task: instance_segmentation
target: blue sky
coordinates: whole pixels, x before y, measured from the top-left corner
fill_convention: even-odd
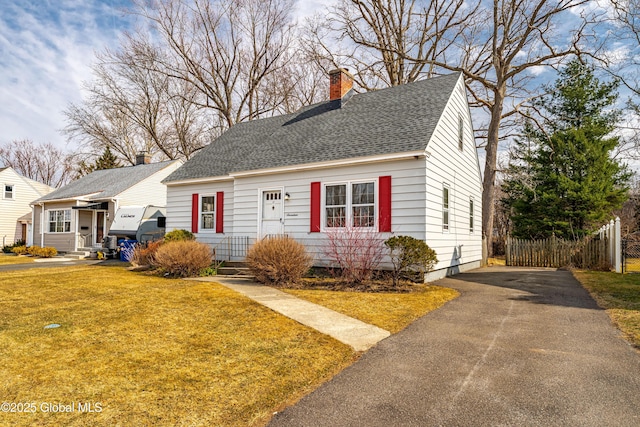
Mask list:
[[[135,27],[135,18],[124,13],[124,9],[131,6],[131,0],[0,0],[0,144],[19,139],[30,139],[37,143],[51,142],[61,148],[74,149],[66,146],[66,140],[60,131],[66,125],[62,111],[71,103],[79,103],[82,98],[81,83],[92,79],[90,67],[95,58],[95,53],[109,46],[116,46],[119,35],[125,30]],[[294,14],[295,18],[303,18],[321,10],[336,0],[298,0]],[[546,80],[554,76],[553,70],[540,68],[541,79]],[[598,7],[597,1],[589,6]],[[619,46],[623,51],[627,46]]]
[[[131,5],[131,0],[0,0],[0,144],[20,139],[30,139],[37,143],[51,142],[62,148],[67,148],[65,137],[59,132],[66,125],[62,111],[71,103],[77,103],[82,99],[81,82],[91,80],[91,65],[97,52],[109,46],[115,46],[122,31],[135,26],[134,18],[125,14],[123,10]],[[304,16],[319,10],[332,0],[304,0],[299,3],[295,16]]]
[[[0,86],[0,144],[17,139],[31,139],[38,143],[51,142],[63,148],[65,141],[59,130],[65,126],[62,111],[71,102],[78,102],[81,98],[81,85],[83,80],[90,80],[91,74],[89,67],[94,57],[94,53],[115,42],[120,32],[134,24],[121,10],[130,4],[129,0],[0,0]]]

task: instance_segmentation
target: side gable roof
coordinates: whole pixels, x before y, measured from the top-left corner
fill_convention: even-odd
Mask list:
[[[404,85],[351,96],[347,101],[326,101],[303,108],[295,113],[236,124],[165,179],[164,183],[201,178],[226,176],[231,173],[346,159],[425,150],[435,128],[460,77],[460,72]]]
[[[35,194],[34,197],[46,195],[55,189],[53,187],[26,177],[17,172],[16,170],[11,167],[4,167],[0,169],[0,176],[6,176],[11,173],[15,178],[20,180],[27,186],[32,189]]]
[[[127,189],[151,176],[174,163],[176,161],[167,161],[162,162],[95,171],[76,180],[40,198],[32,203],[57,200],[65,200],[88,195],[92,195],[91,198],[95,200],[110,198],[115,197]]]

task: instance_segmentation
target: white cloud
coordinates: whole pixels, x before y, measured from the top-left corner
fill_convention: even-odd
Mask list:
[[[298,0],[294,8],[292,14],[295,21],[302,22],[307,18],[311,17],[315,14],[323,12],[327,7],[336,4],[337,0]]]
[[[550,69],[549,68],[548,66],[533,66],[528,68],[529,73],[536,77],[539,76]]]
[[[12,0],[3,3],[3,10],[0,16],[0,54],[3,59],[0,64],[0,144],[18,139],[31,139],[38,143],[51,142],[62,148],[66,140],[59,132],[65,125],[62,111],[71,102],[78,102],[81,98],[80,88],[82,81],[91,79],[90,63],[94,60],[94,53],[115,42],[121,29],[128,24],[117,8],[123,4],[121,0],[86,1],[76,0],[43,1],[35,0]]]

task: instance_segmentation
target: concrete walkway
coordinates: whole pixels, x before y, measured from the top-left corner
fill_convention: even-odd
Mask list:
[[[385,426],[640,426],[640,354],[623,340],[605,312],[601,310],[569,272],[555,270],[493,267],[478,270],[438,281],[438,285],[454,288],[461,292],[461,296],[418,320],[399,333],[384,340],[364,354],[359,360],[296,404],[279,413],[271,420],[270,427],[321,426]]]
[[[357,351],[366,351],[380,341],[391,335],[388,331],[347,316],[324,307],[295,297],[286,293],[270,287],[258,284],[252,280],[235,278],[226,278],[218,276],[214,277],[198,278],[194,280],[217,282],[283,315],[332,337],[352,347]]]

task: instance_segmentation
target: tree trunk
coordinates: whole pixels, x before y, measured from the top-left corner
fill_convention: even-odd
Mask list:
[[[482,212],[482,226],[483,234],[487,240],[487,257],[491,257],[493,253],[492,243],[495,202],[495,195],[494,190],[497,165],[497,151],[499,143],[499,133],[506,85],[503,83],[494,88],[494,102],[492,106],[487,138],[485,166],[483,181]]]

